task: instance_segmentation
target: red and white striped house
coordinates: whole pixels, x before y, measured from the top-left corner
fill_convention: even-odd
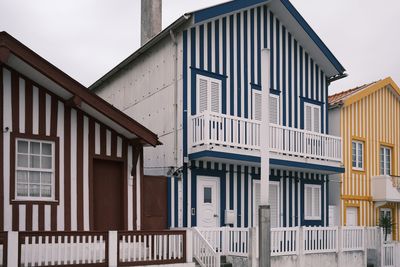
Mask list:
[[[0,231],[76,231],[99,230],[131,230],[146,228],[142,219],[144,215],[141,199],[143,187],[143,146],[155,146],[159,144],[157,135],[144,127],[97,96],[73,79],[5,32],[0,32],[0,122],[3,131],[0,143]]]

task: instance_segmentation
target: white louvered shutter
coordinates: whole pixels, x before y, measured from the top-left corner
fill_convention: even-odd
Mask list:
[[[270,211],[270,215],[271,221],[270,219],[271,224],[271,228],[274,228],[279,227],[279,204],[278,206],[279,200],[279,194],[278,192],[279,188],[277,184],[270,184],[269,195]]]
[[[221,112],[220,108],[221,102],[220,95],[221,87],[219,82],[213,81],[211,79],[211,111],[214,112],[219,113]]]
[[[312,188],[310,187],[306,187],[305,190],[305,213],[306,217],[311,217],[312,215]]]
[[[312,131],[312,107],[308,105],[305,106],[305,110],[304,114],[305,118],[304,117],[305,124],[304,126],[305,130]]]
[[[260,92],[254,91],[253,96],[253,119],[260,121],[261,121],[262,117],[261,115],[262,113],[262,95]]]
[[[313,110],[313,131],[318,132],[322,131],[321,130],[321,115],[320,108],[318,107],[314,107]]]
[[[269,112],[270,118],[270,123],[277,124],[279,124],[279,97],[269,96],[269,100],[270,108]]]
[[[313,198],[312,200],[314,205],[313,206],[313,217],[320,217],[321,201],[321,195],[320,188],[318,187],[314,187],[313,189],[312,187],[313,194]]]
[[[258,226],[258,219],[260,200],[261,194],[260,187],[260,183],[256,183],[255,185],[254,192],[254,201],[255,209],[254,226]]]
[[[200,113],[208,110],[208,80],[200,77],[199,80],[199,111]]]

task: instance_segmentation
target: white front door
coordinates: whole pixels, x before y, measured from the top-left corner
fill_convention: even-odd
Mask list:
[[[279,227],[280,217],[280,212],[279,199],[280,193],[279,186],[279,182],[270,182],[269,199],[270,208],[271,222],[271,228],[275,228]],[[260,182],[258,181],[254,181],[253,201],[254,205],[254,213],[253,211],[254,216],[253,218],[254,222],[253,225],[256,226],[258,225],[258,210],[260,203]]]
[[[346,207],[346,226],[358,226],[358,208],[356,207]]]
[[[219,195],[219,182],[218,178],[208,177],[202,176],[198,176],[197,183],[197,225],[200,227],[219,227],[220,216],[219,211],[219,203],[218,199]]]
[[[388,217],[392,220],[393,216],[392,218],[392,210],[388,208],[381,208],[380,211],[380,218],[384,217],[382,216],[386,216]],[[392,241],[392,229],[388,229],[387,236],[387,240],[385,241]]]

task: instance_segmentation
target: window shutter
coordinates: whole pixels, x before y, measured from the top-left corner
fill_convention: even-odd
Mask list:
[[[278,203],[278,186],[275,184],[270,184],[269,195],[270,208],[271,228],[275,228],[279,226],[278,223],[279,216]]]
[[[220,83],[213,81],[211,81],[211,111],[213,112],[220,113],[220,105],[221,101],[220,96]]]
[[[206,79],[200,78],[199,79],[199,111],[200,113],[208,110],[208,82]]]
[[[258,92],[254,92],[253,95],[253,119],[261,121],[262,117],[261,115],[262,113],[262,94]]]
[[[319,107],[315,107],[313,108],[314,116],[313,115],[314,123],[314,129],[312,129],[316,132],[320,132],[321,130],[321,114],[320,109]]]
[[[269,97],[270,111],[270,123],[277,124],[279,124],[279,99],[280,98],[271,96]]]
[[[305,119],[305,124],[304,126],[305,130],[312,131],[312,107],[307,105],[306,107],[305,105],[305,112],[304,117],[305,115],[304,121]]]
[[[256,226],[258,225],[258,210],[260,203],[260,193],[261,195],[260,188],[260,184],[258,183],[256,184],[255,185],[254,198],[255,204],[254,202],[255,208],[255,216],[253,225]]]

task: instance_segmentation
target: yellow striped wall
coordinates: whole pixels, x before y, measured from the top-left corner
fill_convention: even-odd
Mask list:
[[[381,145],[387,145],[392,147],[392,175],[399,175],[400,129],[399,115],[400,113],[400,102],[397,94],[389,85],[378,83],[379,88],[370,87],[358,93],[353,98],[346,100],[340,111],[341,133],[343,144],[343,161],[346,171],[341,176],[341,199],[342,225],[345,225],[346,219],[346,207],[358,207],[359,213],[359,224],[362,226],[374,226],[378,223],[379,209],[374,206],[371,195],[371,177],[379,174],[379,150]],[[356,171],[352,169],[352,140],[359,140],[364,141],[364,171]],[[392,209],[392,213],[396,224],[396,228],[399,228],[399,205],[395,203],[387,205]],[[396,240],[399,240],[399,231],[394,231],[393,236]],[[372,89],[373,93],[367,91]]]

